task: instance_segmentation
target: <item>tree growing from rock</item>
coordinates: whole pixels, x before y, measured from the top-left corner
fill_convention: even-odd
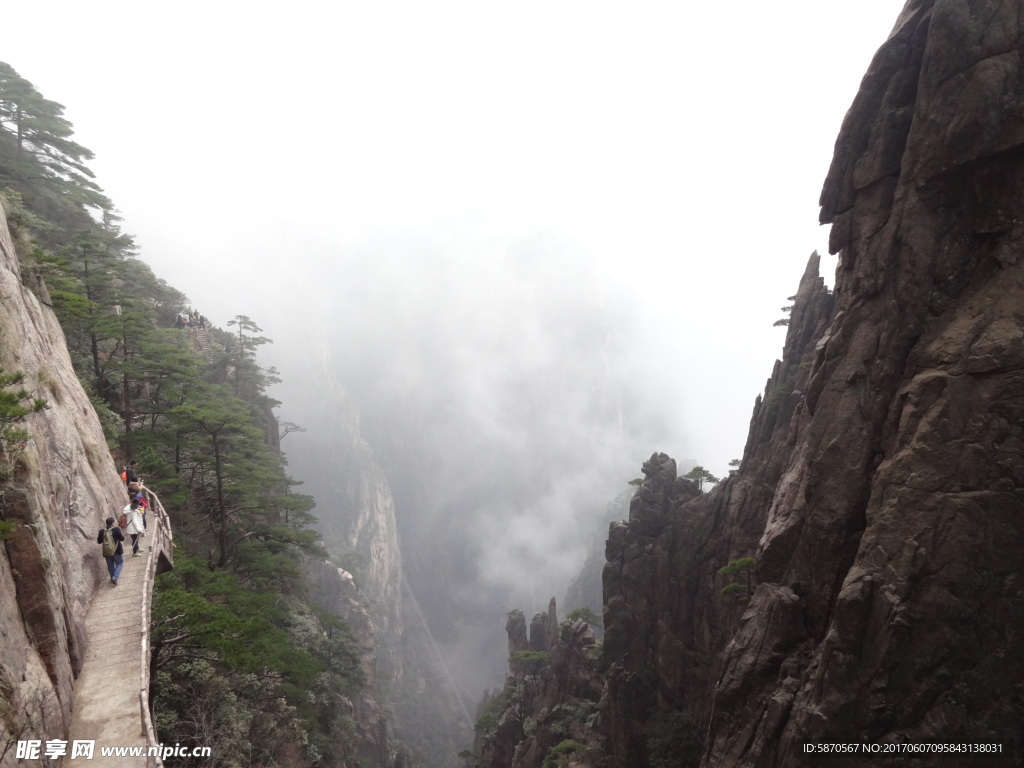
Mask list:
[[[697,485],[699,490],[702,491],[705,483],[714,484],[719,482],[720,478],[716,477],[702,466],[698,465],[682,477],[693,482]]]
[[[743,557],[730,562],[717,571],[719,575],[732,576],[738,576],[743,581],[732,581],[720,590],[723,595],[733,594],[741,601],[746,601],[753,593],[753,569],[756,563],[755,557]]]

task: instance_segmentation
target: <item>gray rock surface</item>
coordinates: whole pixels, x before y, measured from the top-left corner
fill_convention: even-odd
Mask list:
[[[1018,2],[910,1],[875,58],[844,124],[822,196],[822,221],[832,223],[831,248],[841,254],[834,297],[815,282],[815,258],[801,282],[784,354],[755,409],[741,471],[695,502],[674,503],[669,479],[650,473],[626,525],[612,528],[605,577],[607,636],[609,751],[615,764],[644,765],[653,715],[668,710],[686,711],[705,732],[703,766],[783,766],[799,762],[802,740],[864,742],[1000,741],[1007,765],[1021,762],[1024,666],[1015,644],[1024,629],[1021,552],[1024,547],[1023,423],[1024,419],[1024,276],[1020,262],[1024,192],[1024,88],[1020,70],[1024,20]],[[747,604],[721,595],[715,568],[742,556],[756,557],[755,590]],[[915,765],[949,765],[948,757],[924,756]],[[876,764],[862,756],[850,765]]]
[[[365,600],[357,587],[351,574],[327,562],[322,561],[309,567],[313,599],[324,610],[341,617],[346,623],[360,650],[360,664],[367,683],[364,689],[349,698],[347,702],[355,729],[355,739],[341,738],[336,746],[339,753],[354,761],[362,760],[371,765],[392,766],[392,746],[385,708],[380,695],[380,680],[377,667],[377,646],[374,623],[364,604]]]
[[[634,495],[628,522],[610,526],[604,577],[606,633],[602,667],[606,680],[598,725],[604,738],[605,757],[579,761],[585,765],[644,766],[652,763],[659,738],[678,744],[673,765],[738,768],[820,764],[802,752],[803,742],[996,743],[1003,752],[985,765],[1020,766],[1024,760],[1024,660],[1017,647],[1024,628],[1024,263],[1024,11],[1012,0],[910,0],[875,57],[845,120],[821,198],[823,222],[832,224],[830,248],[840,256],[834,296],[824,288],[813,255],[797,292],[784,352],[755,408],[740,470],[704,496],[681,484],[671,458],[657,453],[644,465],[645,483]],[[967,764],[956,757],[924,753],[909,759],[865,756],[819,761],[830,766]],[[722,566],[743,557],[755,558],[749,601],[723,592]]]
[[[488,710],[499,704],[492,716],[497,720],[492,730],[478,735],[476,747],[478,753],[477,766],[489,768],[541,768],[553,748],[569,739],[581,745],[578,759],[583,759],[583,752],[597,755],[600,751],[598,733],[595,724],[599,707],[598,702],[605,688],[604,680],[597,668],[598,655],[594,633],[585,620],[566,621],[558,625],[553,599],[547,612],[535,616],[529,640],[526,636],[524,615],[518,610],[510,612],[507,625],[510,652],[529,651],[542,656],[529,662],[510,660],[509,674],[500,697],[490,704]]]
[[[80,670],[86,653],[85,618],[96,587],[107,580],[104,562],[95,539],[105,517],[124,506],[126,496],[89,399],[73,371],[62,330],[51,309],[21,282],[18,260],[4,216],[0,213],[0,368],[26,374],[25,389],[47,400],[48,409],[29,416],[25,425],[33,437],[15,468],[13,485],[0,492],[0,517],[16,521],[16,528],[0,549],[0,692],[11,707],[11,716],[0,718],[0,745],[9,737],[52,739],[65,737],[70,723],[73,680]],[[8,753],[2,765],[14,765],[13,753]]]

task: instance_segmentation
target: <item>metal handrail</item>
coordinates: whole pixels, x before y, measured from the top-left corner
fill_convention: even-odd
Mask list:
[[[154,747],[159,747],[155,726],[150,715],[149,700],[150,656],[150,626],[154,580],[161,552],[166,548],[170,557],[170,550],[173,545],[173,535],[167,513],[157,495],[152,490],[145,488],[150,501],[150,510],[156,512],[153,537],[148,548],[146,567],[146,576],[143,587],[142,610],[140,693],[140,702],[142,734],[146,738],[147,748],[147,768],[163,768],[162,757],[150,754]]]

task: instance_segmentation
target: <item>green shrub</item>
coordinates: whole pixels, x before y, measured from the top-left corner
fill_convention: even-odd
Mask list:
[[[648,767],[653,768],[695,768],[699,766],[703,750],[701,735],[688,712],[681,710],[656,713],[648,722],[646,727],[648,754]]]
[[[473,729],[479,734],[489,733],[496,729],[500,715],[510,701],[518,699],[522,692],[521,686],[510,686],[502,691],[497,693],[483,704]]]
[[[570,754],[578,752],[583,752],[586,748],[584,744],[570,739],[562,741],[548,752],[542,764],[542,768],[559,768],[566,765],[568,761],[565,758]]]
[[[0,451],[12,462],[29,441],[30,436],[27,430],[16,425],[24,421],[27,415],[38,412],[46,408],[47,404],[46,400],[34,396],[22,387],[14,391],[9,391],[7,387],[20,386],[24,379],[24,373],[20,372],[8,374],[0,370]]]
[[[545,651],[533,651],[532,650],[514,652],[510,658],[510,662],[524,665],[526,669],[527,674],[539,675],[547,668],[550,658],[550,654]]]
[[[602,627],[602,618],[588,607],[581,607],[570,612],[566,617],[567,621],[573,622],[578,619],[584,619],[590,625]]]
[[[770,392],[764,402],[767,413],[776,413],[780,407],[782,402],[787,396],[793,392],[793,387],[791,383],[787,382],[783,382]]]

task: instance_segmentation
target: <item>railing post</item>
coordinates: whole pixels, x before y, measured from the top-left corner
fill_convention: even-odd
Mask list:
[[[140,692],[140,708],[142,732],[146,739],[147,751],[147,768],[163,768],[162,756],[149,754],[152,749],[160,746],[149,710],[150,645],[149,641],[153,591],[157,565],[161,552],[165,546],[173,546],[173,535],[166,512],[156,494],[147,488],[151,502],[151,507],[156,513],[152,540],[149,546],[146,564],[146,573],[143,590],[142,609]]]

